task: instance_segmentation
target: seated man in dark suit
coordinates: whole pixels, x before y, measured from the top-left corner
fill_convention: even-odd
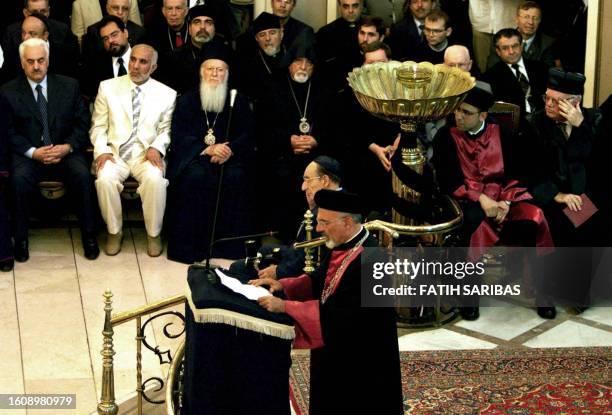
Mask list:
[[[82,233],[82,240],[85,256],[89,259],[97,258],[99,251],[95,235],[96,205],[93,182],[84,150],[88,143],[89,114],[82,101],[77,81],[60,75],[48,75],[49,51],[47,42],[34,38],[21,43],[20,54],[25,77],[20,77],[4,85],[0,93],[8,103],[8,133],[12,152],[11,181],[13,196],[14,217],[15,261],[24,262],[29,258],[28,241],[28,221],[32,199],[38,192],[38,182],[45,178],[59,178],[67,184],[70,194],[77,197]]]
[[[521,34],[523,38],[523,57],[530,60],[539,61],[550,67],[555,66],[555,61],[553,46],[556,40],[538,30],[542,19],[542,12],[539,4],[534,1],[525,1],[518,5],[516,19],[517,29]],[[492,48],[487,63],[487,67],[490,68],[500,61],[499,56],[493,51],[494,44]]]
[[[103,43],[103,50],[84,58],[85,62],[85,71],[81,78],[81,82],[84,94],[92,101],[93,101],[97,93],[100,82],[108,79],[127,74],[127,68],[131,52],[129,40],[129,34],[122,20],[114,16],[105,16],[99,24],[99,33]]]
[[[128,19],[129,18],[130,0],[108,0],[106,4],[106,10],[109,16],[114,16],[120,19],[124,24],[128,34],[128,41],[131,46],[145,42],[146,38],[146,34],[145,29],[141,26]],[[85,34],[82,39],[82,49],[83,59],[87,61],[91,60],[91,56],[95,56],[104,51],[104,42],[100,33],[101,25],[107,21],[104,18],[99,21],[89,26]]]
[[[521,107],[521,115],[526,116],[534,113],[543,107],[541,97],[545,90],[546,86],[548,68],[543,63],[523,58],[523,39],[521,33],[515,29],[502,29],[495,34],[493,40],[497,54],[501,61],[494,65],[483,75],[483,79],[491,85],[495,99],[515,104]]]
[[[74,47],[68,47],[57,42],[50,37],[49,24],[49,20],[45,16],[38,13],[32,13],[23,20],[21,35],[21,42],[31,38],[38,38],[49,42],[50,50],[50,54],[49,73],[59,74],[71,77],[76,77],[77,68],[78,50],[75,42]],[[8,81],[23,73],[20,60],[18,46],[5,51],[5,62],[2,73],[2,80]]]
[[[68,25],[60,21],[50,18],[51,10],[48,0],[26,0],[23,10],[23,17],[25,18],[35,13],[45,16],[48,20],[49,38],[58,44],[69,48],[78,50],[77,38],[72,33]],[[13,48],[17,49],[22,40],[22,19],[9,25],[4,33],[2,43],[2,47],[5,51]],[[6,10],[3,6],[3,15]]]
[[[6,205],[7,201],[6,195],[8,187],[9,167],[9,156],[10,152],[7,134],[7,101],[0,96],[0,271],[5,272],[10,272],[13,268],[14,262],[11,241],[11,236],[8,213]]]

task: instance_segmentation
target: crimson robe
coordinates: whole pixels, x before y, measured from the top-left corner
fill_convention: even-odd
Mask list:
[[[285,303],[286,313],[295,319],[296,335],[295,348],[311,348],[310,415],[369,413],[380,415],[397,415],[403,413],[398,344],[394,310],[387,308],[361,308],[361,278],[371,278],[361,274],[361,256],[365,246],[377,246],[373,236],[368,236],[362,246],[356,247],[358,241],[366,236],[366,230],[362,229],[358,235],[350,241],[331,250],[319,269],[311,275],[305,274],[297,278],[287,278],[280,280],[288,299]]]

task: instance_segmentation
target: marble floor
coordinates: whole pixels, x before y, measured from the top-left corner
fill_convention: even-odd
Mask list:
[[[113,291],[113,311],[124,311],[184,292],[187,266],[167,260],[164,255],[152,259],[146,255],[146,235],[142,227],[126,228],[122,252],[113,258],[103,254],[95,261],[88,261],[83,255],[78,228],[47,228],[31,230],[30,245],[31,259],[26,263],[17,265],[12,273],[0,273],[0,354],[0,394],[19,393],[76,394],[77,407],[73,410],[30,410],[31,414],[88,414],[94,411],[101,392],[102,363],[101,356],[104,314],[103,294],[106,289]],[[497,307],[482,307],[480,318],[475,322],[457,321],[436,329],[399,329],[398,333],[400,350],[439,350],[468,349],[612,346],[612,308],[591,308],[578,317],[560,309],[555,320],[543,320],[532,310],[507,304]],[[133,395],[136,388],[136,348],[134,338],[136,334],[134,321],[115,328],[115,391],[118,401]],[[167,318],[147,326],[145,334],[152,346],[158,345],[162,349],[175,348],[176,342],[161,335]],[[167,366],[161,368],[154,353],[143,351],[143,377],[166,376]],[[25,410],[0,409],[0,414],[26,414]]]

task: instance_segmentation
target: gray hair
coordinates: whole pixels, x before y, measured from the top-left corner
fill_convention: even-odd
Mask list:
[[[132,52],[131,53],[135,50],[140,48],[144,48],[149,50],[152,52],[151,63],[152,65],[156,65],[158,60],[158,53],[155,48],[147,44],[138,44],[131,48]]]
[[[355,223],[361,223],[362,221],[362,215],[360,214],[356,214],[350,213],[346,215],[351,218]]]
[[[19,52],[20,60],[23,60],[26,48],[31,47],[37,47],[42,46],[45,52],[47,59],[49,59],[50,51],[48,42],[44,40],[37,38],[31,38],[22,42],[19,46]]]

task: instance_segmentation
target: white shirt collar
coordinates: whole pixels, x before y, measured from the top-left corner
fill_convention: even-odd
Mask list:
[[[45,75],[44,79],[39,83],[33,81],[30,79],[26,77],[27,80],[32,90],[35,99],[37,99],[37,95],[36,88],[39,84],[42,86],[43,93],[44,94],[46,99],[47,93],[47,76]]]
[[[422,26],[424,26],[424,22],[421,21],[413,17],[413,19],[415,23],[417,29],[420,36],[422,35],[422,30],[419,28]]]
[[[348,243],[355,239],[361,232],[363,229],[363,225],[360,225],[359,229],[352,237],[342,244],[343,245]]]
[[[131,53],[131,47],[128,42],[128,46],[124,54],[120,56],[123,60],[123,64],[127,72],[128,70],[128,66]],[[115,76],[118,72],[118,66],[117,62],[119,58],[114,56],[112,58],[113,72]]]
[[[480,127],[477,131],[473,132],[469,131],[468,132],[470,136],[474,136],[478,134],[483,131],[486,125],[486,123],[487,122],[483,121]]]
[[[531,46],[536,36],[535,33],[530,39],[524,40],[524,47],[523,45],[524,51],[529,49]]]
[[[519,61],[517,63],[521,72],[527,79],[529,82],[529,79],[523,57],[521,57]],[[507,64],[508,66],[511,70],[514,75],[515,73],[514,68],[512,68],[512,64]]]

